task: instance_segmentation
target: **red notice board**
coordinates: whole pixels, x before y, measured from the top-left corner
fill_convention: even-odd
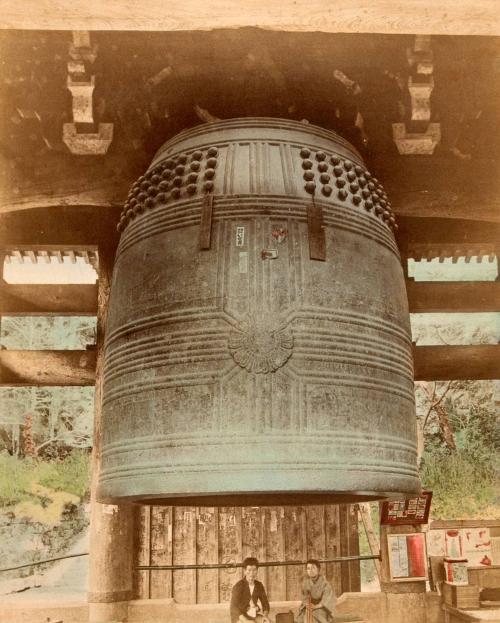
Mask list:
[[[385,501],[382,505],[382,510],[380,524],[392,525],[427,524],[428,520],[432,496],[432,492],[428,491],[423,491],[421,495],[416,497],[400,500]]]

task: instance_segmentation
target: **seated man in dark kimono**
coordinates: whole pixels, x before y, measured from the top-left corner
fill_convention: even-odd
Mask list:
[[[249,623],[249,621],[255,621],[258,623],[270,623],[267,617],[270,608],[268,599],[263,584],[256,579],[258,568],[258,562],[256,558],[248,557],[243,562],[244,577],[233,586],[232,590],[230,606],[231,623]]]
[[[314,559],[309,559],[306,564],[306,572],[307,576],[303,583],[303,600],[299,608],[298,614],[295,618],[295,623],[331,623],[336,600],[334,592],[330,584],[323,575],[320,574],[320,562]]]

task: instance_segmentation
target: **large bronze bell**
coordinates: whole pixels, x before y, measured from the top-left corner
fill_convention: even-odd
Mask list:
[[[206,124],[180,133],[160,148],[147,172],[133,185],[118,227],[122,232],[116,259],[109,309],[103,406],[102,461],[98,494],[101,501],[137,500],[143,502],[198,505],[252,505],[365,500],[419,492],[410,328],[403,272],[393,233],[395,222],[383,187],[370,175],[356,150],[333,132],[287,119],[245,118]]]

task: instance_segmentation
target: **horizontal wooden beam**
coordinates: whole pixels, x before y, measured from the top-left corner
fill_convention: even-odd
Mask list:
[[[469,243],[465,245],[458,245],[455,243],[448,243],[432,244],[428,242],[422,243],[413,243],[408,246],[407,258],[412,258],[416,261],[429,261],[438,258],[441,263],[446,259],[451,259],[454,264],[463,257],[469,263],[474,256],[479,263],[486,257],[489,262],[493,262],[500,253],[500,240],[498,244],[492,243]]]
[[[81,258],[86,263],[96,267],[98,264],[98,255],[96,247],[86,247],[61,245],[55,248],[51,245],[45,245],[34,244],[30,245],[16,245],[12,248],[4,248],[6,261],[9,262],[14,258],[23,263],[29,261],[34,264],[43,262],[48,264],[55,260],[59,263],[63,263],[65,259],[73,263],[77,263],[77,258]]]
[[[2,27],[14,29],[67,30],[150,30],[159,31],[200,30],[254,26],[274,30],[297,31],[401,33],[427,34],[499,35],[496,0],[442,0],[438,3],[427,0],[406,0],[403,6],[400,0],[344,0],[333,5],[316,0],[286,0],[278,3],[261,0],[251,0],[245,3],[214,0],[208,5],[195,0],[185,0],[181,3],[166,3],[161,0],[109,0],[96,4],[81,0],[54,0],[49,4],[33,0],[26,0],[22,3],[14,3],[9,0],[1,0]]]
[[[397,219],[399,227],[396,237],[401,254],[406,258],[413,257],[412,251],[418,244],[420,257],[426,246],[435,254],[435,247],[442,244],[451,245],[456,245],[457,248],[466,250],[469,246],[492,245],[500,252],[500,223],[493,221],[470,220],[455,218],[431,218],[411,216],[404,216]]]
[[[415,346],[414,351],[415,381],[459,380],[493,380],[500,379],[500,345],[482,345],[432,346]]]
[[[122,208],[118,206],[110,207],[82,205],[72,206],[58,204],[57,206],[37,207],[0,214],[0,247],[11,248],[18,246],[44,245],[49,246],[79,246],[84,247],[93,245],[100,247],[115,248],[118,243],[119,235],[116,230]],[[461,248],[471,244],[496,244],[500,249],[500,226],[498,222],[452,218],[403,217],[398,218],[399,229],[396,236],[397,242],[402,255],[409,258],[408,249],[417,244],[429,244],[452,243]]]
[[[89,386],[95,384],[96,351],[28,351],[0,350],[0,386]],[[415,370],[415,380],[491,380],[500,379],[500,345],[470,345],[466,346],[418,346],[414,348]]]
[[[0,386],[91,386],[95,384],[96,350],[80,351],[61,350],[57,351],[13,350],[0,350]]]
[[[121,206],[110,207],[83,205],[68,206],[60,203],[56,206],[37,207],[0,214],[0,247],[9,249],[20,246],[44,245],[48,247],[96,247],[111,250],[117,247],[119,236],[116,227],[120,217]]]
[[[48,315],[61,316],[66,315],[91,316],[97,313],[97,286],[93,284],[65,285],[5,284],[0,286],[0,315],[19,316]],[[500,312],[500,282],[417,282],[412,279],[407,279],[406,284],[410,313],[455,313]]]
[[[39,207],[84,206],[97,207],[104,210],[118,206],[122,207],[133,180],[127,180],[117,183],[109,184],[107,180],[95,179],[90,190],[68,189],[63,188],[62,190],[54,189],[51,193],[49,189],[46,193],[40,192],[35,193],[31,192],[22,193],[16,197],[9,197],[0,199],[0,213],[7,213]]]
[[[469,528],[500,528],[500,520],[496,519],[467,519],[465,520],[435,520],[430,522],[429,529],[446,529]]]
[[[500,312],[500,282],[420,282],[408,279],[406,284],[410,313],[433,313],[456,312],[466,313],[483,312]]]
[[[419,217],[500,222],[500,203],[496,186],[488,183],[488,179],[498,166],[494,158],[480,158],[464,161],[452,157],[448,154],[427,156],[402,156],[392,157],[387,153],[382,151],[376,152],[366,161],[383,185],[388,195],[397,218],[406,217]]]
[[[410,157],[392,156],[383,151],[373,153],[366,164],[383,184],[390,198],[396,217],[419,217],[500,222],[500,203],[495,185],[491,185],[491,172],[496,170],[496,162],[491,159],[479,159],[465,163],[448,156],[418,156]],[[117,156],[112,160],[123,171],[117,180],[104,177],[101,163],[90,163],[82,170],[69,166],[73,161],[54,161],[55,172],[39,181],[36,187],[27,186],[14,189],[7,188],[0,199],[0,215],[41,207],[59,209],[66,207],[78,208],[85,206],[99,208],[102,217],[110,210],[120,211],[130,188],[141,172],[147,168],[148,161],[126,165],[129,154],[125,153],[122,159]],[[475,179],[474,190],[463,180]]]
[[[97,285],[93,284],[62,285],[44,284],[12,284],[0,283],[0,315],[19,316],[48,315],[60,316],[67,315],[79,316],[96,315],[97,311]]]

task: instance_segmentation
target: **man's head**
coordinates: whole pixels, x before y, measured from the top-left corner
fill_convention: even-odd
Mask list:
[[[258,568],[258,564],[259,564],[257,559],[253,557],[248,557],[244,559],[242,564],[244,572],[245,577],[247,581],[252,582],[256,579]]]
[[[314,579],[318,577],[320,570],[320,566],[321,568],[320,562],[316,559],[309,559],[306,564],[306,572],[308,577],[314,580]]]

